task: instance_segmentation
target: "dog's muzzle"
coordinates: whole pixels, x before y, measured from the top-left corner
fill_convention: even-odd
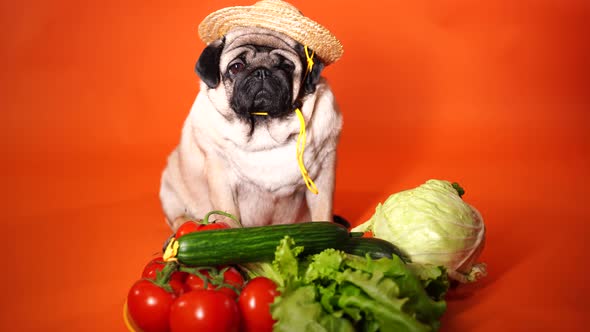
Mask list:
[[[270,69],[263,67],[255,69],[246,77],[241,81],[236,83],[232,100],[232,107],[237,114],[243,116],[249,116],[256,113],[263,113],[271,117],[279,117],[292,111],[291,102],[291,88],[287,77],[281,77],[280,74],[274,74]]]

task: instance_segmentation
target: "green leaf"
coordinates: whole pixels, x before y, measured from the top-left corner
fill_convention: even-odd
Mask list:
[[[394,296],[399,298],[390,302],[395,304],[403,301],[401,310],[410,315],[415,317],[420,321],[429,325],[434,329],[438,329],[440,318],[446,309],[446,304],[443,300],[437,301],[430,298],[426,292],[422,283],[399,257],[393,256],[392,259],[385,259],[371,260],[367,258],[367,264],[363,265],[358,259],[346,261],[345,264],[355,266],[363,271],[372,275],[370,280],[366,280],[362,283],[358,283],[361,279],[357,280],[357,285],[373,298],[386,305],[385,299]],[[447,276],[441,277],[435,270],[439,268],[434,268],[430,271],[425,268],[422,273],[424,278],[428,278],[427,272],[434,276],[440,277],[444,279]],[[375,285],[374,280],[380,278],[386,277],[384,283]],[[386,298],[382,295],[372,296],[376,293],[384,293],[389,293]],[[394,293],[395,288],[389,284],[391,283],[397,286],[398,295]],[[399,310],[397,307],[391,310]],[[436,284],[440,286],[441,282]]]
[[[320,323],[327,331],[340,332],[355,332],[355,328],[350,321],[344,318],[331,315],[325,315],[320,319]]]
[[[396,256],[374,260],[369,257],[354,256],[334,249],[327,249],[313,256],[299,257],[304,248],[297,246],[291,238],[285,236],[277,248],[273,264],[265,267],[271,267],[274,272],[264,272],[278,275],[284,284],[280,288],[281,294],[271,306],[272,317],[278,321],[274,326],[274,331],[283,332],[299,331],[320,332],[360,331],[371,332],[384,331],[407,332],[424,332],[437,330],[440,324],[438,320],[447,307],[443,300],[437,301],[431,298],[424,287],[434,287],[435,293],[442,294],[449,287],[444,284],[446,272],[439,267],[409,266]]]
[[[316,286],[318,290],[320,298],[320,303],[326,312],[333,314],[336,310],[334,307],[336,303],[334,303],[337,298],[337,282],[332,282],[326,287],[319,285]]]
[[[311,283],[317,280],[333,280],[339,272],[345,257],[345,254],[334,249],[326,249],[320,253],[312,256],[311,258],[311,262],[307,268],[304,278],[305,283]]]
[[[400,310],[391,310],[389,306],[385,306],[372,298],[354,286],[350,286],[343,289],[342,295],[339,300],[339,304],[343,307],[348,308],[358,308],[374,320],[377,324],[373,324],[369,323],[366,329],[374,330],[378,325],[379,331],[386,332],[426,332],[431,330],[428,327],[422,324],[409,315],[405,314]]]
[[[242,269],[247,275],[250,280],[256,277],[261,276],[268,278],[272,280],[280,287],[284,287],[284,281],[282,276],[277,271],[270,262],[256,262],[252,263],[246,263],[239,265]]]
[[[446,310],[446,302],[442,300],[436,301],[430,298],[423,287],[421,282],[413,273],[408,270],[408,273],[395,277],[395,282],[400,286],[400,296],[406,297],[410,300],[403,307],[404,311],[414,315],[418,320],[431,325],[434,329],[438,329],[439,323],[439,319]]]
[[[461,197],[465,194],[465,190],[458,184],[460,183],[454,182],[453,181],[452,186],[457,192],[459,196],[460,197]]]
[[[300,280],[299,275],[299,262],[297,258],[305,248],[301,247],[296,247],[293,239],[287,236],[280,241],[280,242],[275,253],[275,259],[273,262],[273,266],[285,283],[284,287],[290,282],[297,282]]]
[[[345,270],[342,274],[343,281],[346,281],[351,283],[358,287],[372,299],[383,306],[388,310],[395,311],[401,311],[402,306],[407,300],[403,298],[398,298],[399,292],[399,288],[393,280],[385,278],[382,273],[378,273],[370,274],[360,271]]]
[[[445,268],[441,266],[437,266],[426,264],[411,263],[407,265],[408,269],[421,281],[423,287],[428,295],[435,300],[442,300],[450,287],[450,282]]]
[[[328,332],[320,323],[320,320],[325,314],[321,305],[316,300],[316,291],[313,285],[300,287],[278,297],[271,306],[272,317],[277,321],[273,327],[273,332],[298,332],[302,331],[317,332],[315,331]]]

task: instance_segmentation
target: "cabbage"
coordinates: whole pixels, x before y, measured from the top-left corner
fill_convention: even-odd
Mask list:
[[[392,195],[383,203],[378,205],[374,214],[368,221],[353,229],[353,231],[372,231],[374,237],[386,240],[396,245],[411,259],[412,263],[442,266],[446,268],[450,278],[462,282],[469,282],[474,281],[486,275],[486,264],[475,262],[483,250],[485,239],[485,227],[481,214],[461,198],[463,191],[458,185],[442,180],[430,180],[414,189],[406,190]]]

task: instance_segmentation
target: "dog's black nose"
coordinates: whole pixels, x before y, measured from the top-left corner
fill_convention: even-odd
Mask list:
[[[253,72],[253,76],[258,79],[264,79],[271,75],[271,73],[268,69],[264,68],[258,68]]]

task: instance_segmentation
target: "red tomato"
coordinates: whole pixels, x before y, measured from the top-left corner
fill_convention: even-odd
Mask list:
[[[185,283],[188,273],[184,272],[174,271],[170,277],[169,283],[173,290],[174,290],[174,294],[178,296],[190,290]],[[161,256],[153,259],[146,265],[142,273],[141,277],[147,279],[156,280],[158,272],[162,270],[166,264]]]
[[[242,276],[238,270],[232,267],[230,267],[224,272],[223,277],[223,282],[232,286],[238,290],[238,291],[241,290],[244,285],[244,280]],[[234,298],[237,298],[237,294],[230,288],[225,287],[219,290],[224,291],[231,291],[231,294],[235,296]]]
[[[209,276],[206,270],[200,270],[199,273],[201,273],[207,280],[207,287],[204,287],[205,281],[200,277],[194,274],[189,274],[186,279],[185,283],[189,289],[190,290],[214,289],[212,285],[209,281]]]
[[[274,301],[275,297],[279,295],[276,284],[270,279],[263,277],[256,277],[248,282],[243,288],[238,300],[238,304],[241,315],[242,321],[243,332],[257,332],[272,331],[274,321],[270,312],[270,306]]]
[[[144,278],[155,280],[157,275],[157,271],[160,271],[165,265],[166,264],[161,256],[158,256],[150,261],[144,268],[143,273],[142,271],[141,277]]]
[[[188,276],[188,273],[184,272],[176,271],[174,272],[173,272],[168,283],[172,288],[176,296],[179,296],[191,290],[185,282]]]
[[[173,272],[170,278],[170,280],[176,280],[182,283],[184,283],[186,280],[189,274],[190,273],[180,271],[176,271],[174,272]]]
[[[205,281],[201,277],[194,274],[189,274],[185,282],[190,290],[200,290],[202,289],[217,290],[225,293],[234,299],[236,299],[238,295],[231,287],[218,287],[221,283],[230,285],[239,290],[241,289],[244,283],[244,280],[241,274],[233,267],[229,267],[224,273],[222,277],[215,278],[211,276],[207,270],[199,270],[199,273],[203,275],[207,280],[207,286],[205,289]]]
[[[177,239],[184,235],[189,233],[207,230],[230,228],[227,224],[222,222],[212,223],[204,225],[193,221],[187,221],[180,226],[177,230],[175,236]]]
[[[128,294],[128,311],[132,319],[141,330],[145,332],[164,332],[169,331],[169,317],[171,305],[174,301],[174,294],[168,292],[148,280],[143,279],[136,282],[131,288]]]
[[[171,306],[169,318],[169,325],[172,332],[204,331],[227,332],[238,332],[239,328],[240,318],[237,303],[230,297],[224,293],[210,290],[196,290],[184,294],[177,299]]]
[[[227,224],[223,222],[217,222],[215,223],[211,223],[206,225],[202,225],[199,231],[209,230],[222,229],[230,228],[231,227]]]
[[[184,223],[177,229],[175,238],[179,238],[186,234],[198,231],[200,229],[201,225],[193,221],[188,221]]]

